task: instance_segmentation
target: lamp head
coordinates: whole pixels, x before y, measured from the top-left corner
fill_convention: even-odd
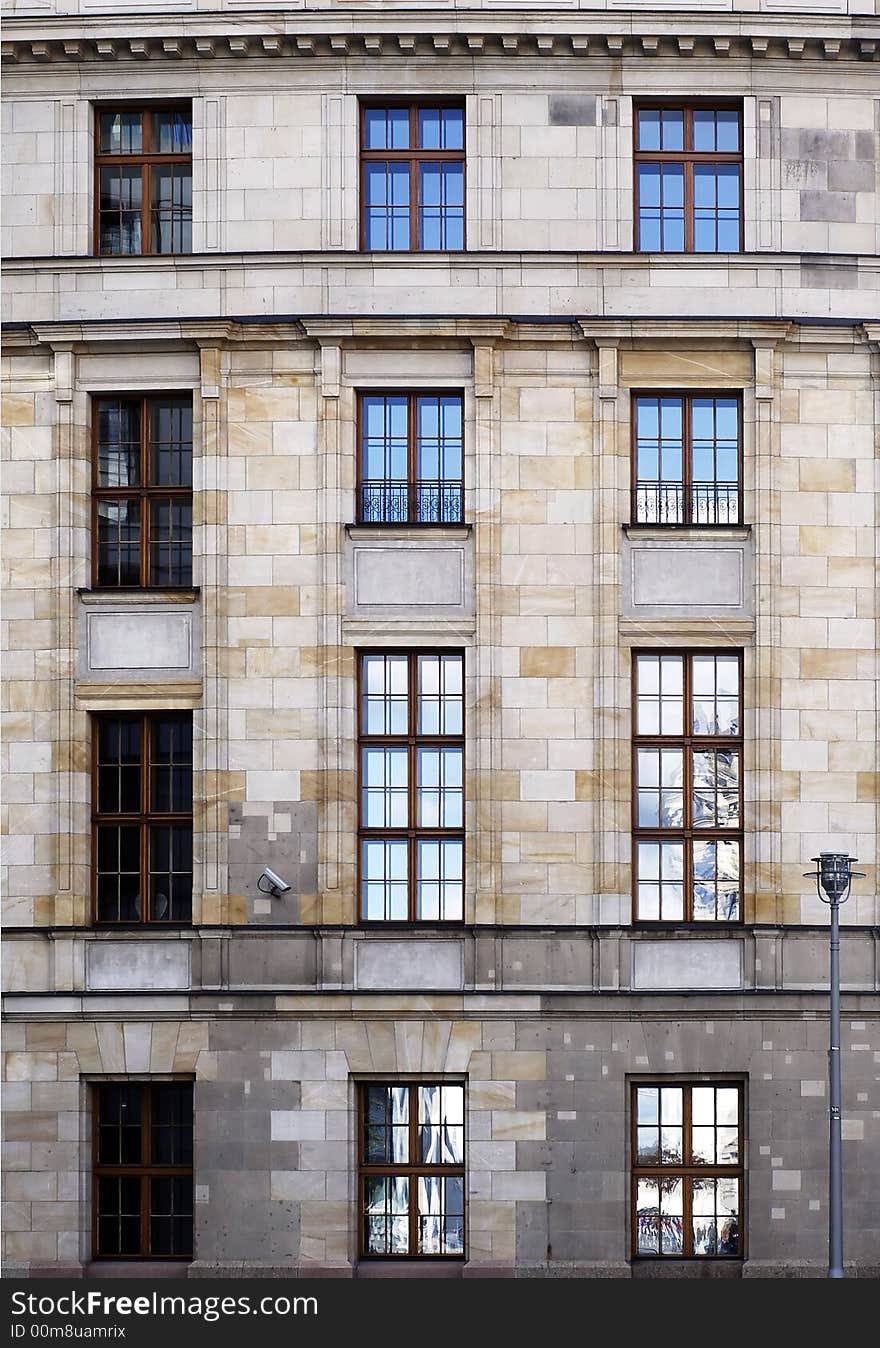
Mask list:
[[[811,859],[817,866],[816,872],[804,873],[816,879],[819,896],[826,903],[841,903],[846,901],[853,877],[861,878],[862,874],[851,870],[851,864],[858,859],[844,852],[822,851],[819,856]]]

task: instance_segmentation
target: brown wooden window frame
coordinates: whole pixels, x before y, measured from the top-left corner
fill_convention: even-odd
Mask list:
[[[672,164],[679,163],[684,165],[683,180],[684,246],[682,250],[660,249],[658,254],[680,255],[684,253],[707,258],[728,255],[720,251],[696,250],[694,246],[694,164],[739,164],[739,252],[744,252],[744,122],[742,101],[721,99],[690,101],[654,99],[640,100],[633,104],[634,210],[635,251],[654,255],[656,250],[642,248],[639,179],[639,165],[643,163]],[[693,151],[693,115],[695,111],[735,111],[739,116],[739,152]],[[639,145],[639,112],[655,110],[662,112],[681,111],[684,115],[683,150],[640,150]]]
[[[188,256],[193,249],[177,252],[156,250],[152,217],[152,195],[151,172],[153,168],[181,164],[190,166],[190,178],[192,179],[193,153],[175,152],[160,153],[152,149],[152,113],[183,113],[187,115],[192,129],[192,102],[171,102],[154,101],[146,103],[131,102],[94,103],[94,141],[95,153],[94,176],[94,254],[99,257]],[[141,168],[141,249],[139,253],[103,252],[101,246],[101,168],[118,167]],[[114,151],[101,151],[101,116],[107,114],[140,114],[142,119],[142,150],[138,152]]]
[[[192,899],[188,918],[153,918],[152,913],[150,855],[151,830],[162,827],[170,829],[189,828],[191,851],[194,819],[192,800],[188,811],[155,811],[151,809],[151,750],[153,726],[164,719],[192,719],[192,712],[170,711],[148,712],[101,712],[92,714],[92,796],[91,831],[92,921],[103,929],[149,927],[153,929],[188,927],[192,925]],[[99,916],[99,875],[98,864],[99,830],[102,826],[139,829],[139,885],[140,917],[112,920]],[[140,724],[140,811],[99,811],[100,732],[102,724],[115,721]]]
[[[422,529],[458,527],[464,524],[464,456],[465,452],[464,395],[460,388],[424,389],[365,388],[357,391],[357,476],[356,523],[380,527],[410,527]],[[375,480],[365,478],[365,435],[364,399],[407,398],[407,480],[406,484],[407,514],[406,520],[370,519],[365,510],[365,495],[369,487],[377,485]],[[418,468],[419,441],[418,422],[418,404],[421,399],[443,399],[456,399],[460,408],[461,442],[461,478],[449,480],[449,485],[444,487],[444,479],[432,480],[420,478]],[[424,520],[419,518],[419,491],[426,485],[438,488],[439,514],[444,514],[443,492],[457,493],[458,517],[453,519]],[[385,479],[379,486],[380,491],[391,485],[391,479]]]
[[[744,780],[743,762],[744,752],[743,713],[744,702],[743,651],[739,648],[709,647],[665,648],[634,648],[632,652],[631,703],[632,746],[631,751],[632,899],[633,922],[639,926],[662,927],[688,925],[702,930],[743,926]],[[708,657],[736,658],[738,668],[738,735],[693,734],[693,658]],[[638,757],[639,749],[681,750],[683,765],[681,789],[683,797],[683,826],[678,829],[638,825],[639,787]],[[682,734],[640,734],[638,727],[638,661],[640,657],[676,657],[683,660],[682,717]],[[693,843],[721,841],[737,844],[739,859],[737,918],[698,919],[694,917],[694,888]],[[693,824],[694,753],[732,750],[738,754],[738,828],[698,827]],[[639,843],[682,844],[683,915],[679,918],[663,918],[647,918],[639,914]],[[716,873],[716,893],[720,885]]]
[[[92,1227],[91,1234],[92,1256],[94,1260],[130,1263],[147,1260],[191,1262],[194,1256],[194,1113],[191,1134],[190,1163],[181,1165],[153,1162],[151,1154],[156,1090],[167,1085],[188,1085],[194,1088],[194,1078],[186,1077],[159,1081],[111,1080],[90,1082],[92,1134]],[[189,1252],[184,1254],[155,1253],[151,1251],[151,1221],[152,1215],[151,1180],[164,1178],[184,1179],[188,1177],[193,1187],[193,1242]],[[101,1092],[108,1087],[124,1087],[139,1088],[141,1093],[140,1158],[139,1163],[106,1163],[99,1159],[101,1107]],[[99,1202],[101,1179],[136,1179],[140,1185],[140,1249],[137,1254],[107,1253],[101,1250],[99,1240],[99,1224],[101,1213]]]
[[[467,1258],[467,1193],[466,1188],[468,1140],[466,1083],[462,1080],[431,1079],[366,1080],[357,1083],[358,1101],[358,1255],[362,1260],[428,1261],[461,1261]],[[462,1150],[462,1163],[448,1162],[431,1165],[419,1160],[419,1090],[426,1087],[447,1088],[451,1086],[461,1088],[463,1097]],[[422,1177],[460,1178],[462,1182],[462,1250],[454,1252],[420,1253],[419,1244],[418,1180]],[[366,1180],[371,1177],[407,1178],[409,1183],[408,1234],[408,1253],[372,1252],[367,1250]],[[367,1092],[370,1088],[407,1090],[409,1095],[408,1112],[408,1159],[406,1163],[392,1160],[380,1163],[367,1163],[366,1158],[366,1114]]]
[[[703,1262],[709,1260],[741,1261],[745,1256],[746,1232],[745,1154],[746,1140],[745,1083],[742,1079],[725,1079],[712,1076],[705,1079],[649,1078],[630,1081],[630,1128],[631,1196],[630,1202],[631,1258],[635,1260],[690,1260]],[[693,1155],[692,1091],[696,1088],[732,1089],[738,1092],[737,1142],[739,1159],[736,1164],[694,1162]],[[682,1161],[667,1164],[640,1162],[638,1150],[638,1116],[637,1091],[647,1089],[682,1089]],[[693,1252],[693,1179],[733,1179],[738,1184],[737,1247],[736,1251]],[[655,1179],[682,1180],[682,1251],[652,1252],[639,1249],[638,1180]]]
[[[359,105],[359,189],[360,195],[359,228],[360,250],[400,256],[410,253],[462,253],[467,251],[467,137],[466,104],[464,98],[448,97],[432,98],[428,96],[415,99],[390,97],[362,99]],[[370,162],[409,162],[409,247],[405,249],[374,249],[368,243],[366,165]],[[419,166],[424,163],[460,163],[462,168],[462,248],[423,249],[419,242],[419,212],[421,203],[419,183]],[[419,135],[418,124],[419,111],[426,108],[456,109],[462,112],[462,148],[449,150],[418,148]],[[374,109],[409,110],[409,149],[366,149],[366,112]]]
[[[358,801],[357,866],[358,905],[361,922],[385,926],[396,923],[459,925],[464,921],[466,851],[465,842],[466,774],[465,701],[465,651],[457,648],[376,649],[370,648],[357,652],[358,743],[357,782]],[[417,824],[419,802],[418,779],[418,750],[431,748],[460,750],[462,783],[462,824],[460,828],[424,827]],[[406,828],[364,825],[364,751],[371,748],[407,749],[407,780],[408,824]],[[462,680],[462,732],[456,735],[420,734],[418,728],[419,659],[423,657],[454,657],[460,660]],[[365,726],[365,694],[364,662],[369,657],[394,657],[407,659],[407,731],[405,735],[367,734]],[[461,843],[461,915],[452,918],[422,917],[418,914],[419,843],[431,841]],[[403,842],[407,843],[407,917],[371,918],[367,916],[364,846],[365,842]]]
[[[744,498],[743,401],[741,389],[729,389],[633,388],[630,397],[631,451],[630,526],[650,528],[700,528],[717,529],[742,527],[744,518]],[[693,447],[692,406],[694,399],[725,399],[737,402],[737,480],[736,485],[737,519],[733,521],[704,522],[693,518]],[[638,404],[641,399],[680,399],[682,403],[682,521],[655,521],[639,519],[638,438]],[[660,489],[664,486],[664,479],[658,479]],[[726,486],[717,482],[715,486]]]
[[[190,440],[190,481],[188,485],[168,485],[152,482],[152,408],[163,403],[187,403],[192,411],[192,394],[183,391],[149,394],[121,392],[94,394],[91,400],[92,482],[92,511],[91,583],[93,588],[129,592],[143,589],[157,591],[192,589],[192,524],[190,532],[190,575],[187,581],[154,584],[151,579],[153,546],[159,547],[163,542],[151,539],[152,509],[155,503],[169,501],[189,506],[192,519],[193,493],[192,477],[193,439]],[[99,507],[102,501],[113,503],[124,500],[138,502],[140,514],[140,567],[139,582],[135,585],[112,584],[100,579]],[[100,482],[100,406],[106,403],[137,404],[139,408],[140,442],[138,486],[102,486]]]

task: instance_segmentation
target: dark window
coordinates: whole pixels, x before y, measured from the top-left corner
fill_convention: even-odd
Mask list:
[[[464,111],[461,105],[406,103],[382,106],[364,105],[361,109],[362,235],[363,247],[371,251],[455,251],[464,249]]]
[[[741,523],[740,399],[735,395],[671,394],[638,394],[633,401],[633,437],[634,445],[632,522],[665,525],[732,525]]]
[[[93,1258],[103,1259],[192,1259],[193,1250],[193,1083],[176,1081],[151,1084],[132,1082],[103,1083],[94,1085]]]
[[[97,251],[103,255],[169,254],[191,252],[192,182],[192,119],[190,107],[97,107],[96,112],[96,209]]]
[[[640,921],[732,922],[741,919],[742,779],[741,659],[738,652],[702,650],[688,653],[644,652],[634,655],[634,734],[633,799],[635,918]]]
[[[361,655],[359,697],[359,830],[361,909],[364,920],[461,920],[463,916],[464,806],[463,655],[459,652],[403,653],[379,652]]]
[[[363,1256],[400,1257],[448,1256],[461,1257],[464,1253],[464,1163],[465,1157],[464,1086],[444,1083],[390,1084],[368,1084],[361,1087],[360,1168],[361,1252]]]
[[[192,585],[192,397],[162,395],[154,398],[102,397],[93,399],[93,584],[102,587],[187,587]]]
[[[143,715],[98,715],[94,720],[93,838],[95,913],[98,923],[189,923],[192,915],[192,718],[189,712],[166,712]]]
[[[739,108],[694,106],[637,107],[635,115],[636,189],[639,252],[733,253],[742,249],[742,120]]]
[[[632,1086],[632,1147],[633,1257],[690,1257],[694,1256],[743,1257],[743,1091],[740,1085],[727,1083],[687,1084],[663,1082]]]
[[[433,524],[460,523],[463,518],[463,405],[460,393],[421,394],[362,394],[360,398],[359,523]]]

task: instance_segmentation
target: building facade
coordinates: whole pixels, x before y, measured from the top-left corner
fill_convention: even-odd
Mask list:
[[[6,1268],[11,1272],[402,1276],[823,1276],[827,1234],[827,914],[805,872],[820,848],[848,849],[864,872],[842,914],[845,1216],[848,1273],[880,1272],[880,945],[878,935],[877,429],[880,411],[879,10],[874,0],[721,0],[681,10],[638,3],[292,7],[12,0],[5,19],[5,737]]]

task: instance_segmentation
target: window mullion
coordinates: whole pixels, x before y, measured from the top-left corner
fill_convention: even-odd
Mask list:
[[[419,160],[413,156],[409,161],[410,173],[410,251],[419,251],[420,247],[419,228]]]
[[[410,1153],[409,1200],[409,1253],[412,1257],[418,1253],[418,1182],[415,1169],[418,1163],[418,1113],[419,1085],[411,1085],[409,1089],[410,1097]]]
[[[141,718],[141,842],[140,852],[141,892],[140,921],[148,924],[151,918],[149,895],[150,840],[150,816],[151,802],[149,789],[150,777],[149,761],[150,753],[150,717],[146,715]]]
[[[683,483],[683,510],[682,517],[685,524],[693,524],[693,444],[691,406],[691,395],[682,395],[682,421],[684,442],[682,447]]]
[[[417,433],[416,394],[407,394],[408,400],[408,447],[407,451],[408,461],[408,481],[407,485],[408,507],[408,519],[410,523],[419,523],[418,502],[417,471],[417,450],[416,439]]]

